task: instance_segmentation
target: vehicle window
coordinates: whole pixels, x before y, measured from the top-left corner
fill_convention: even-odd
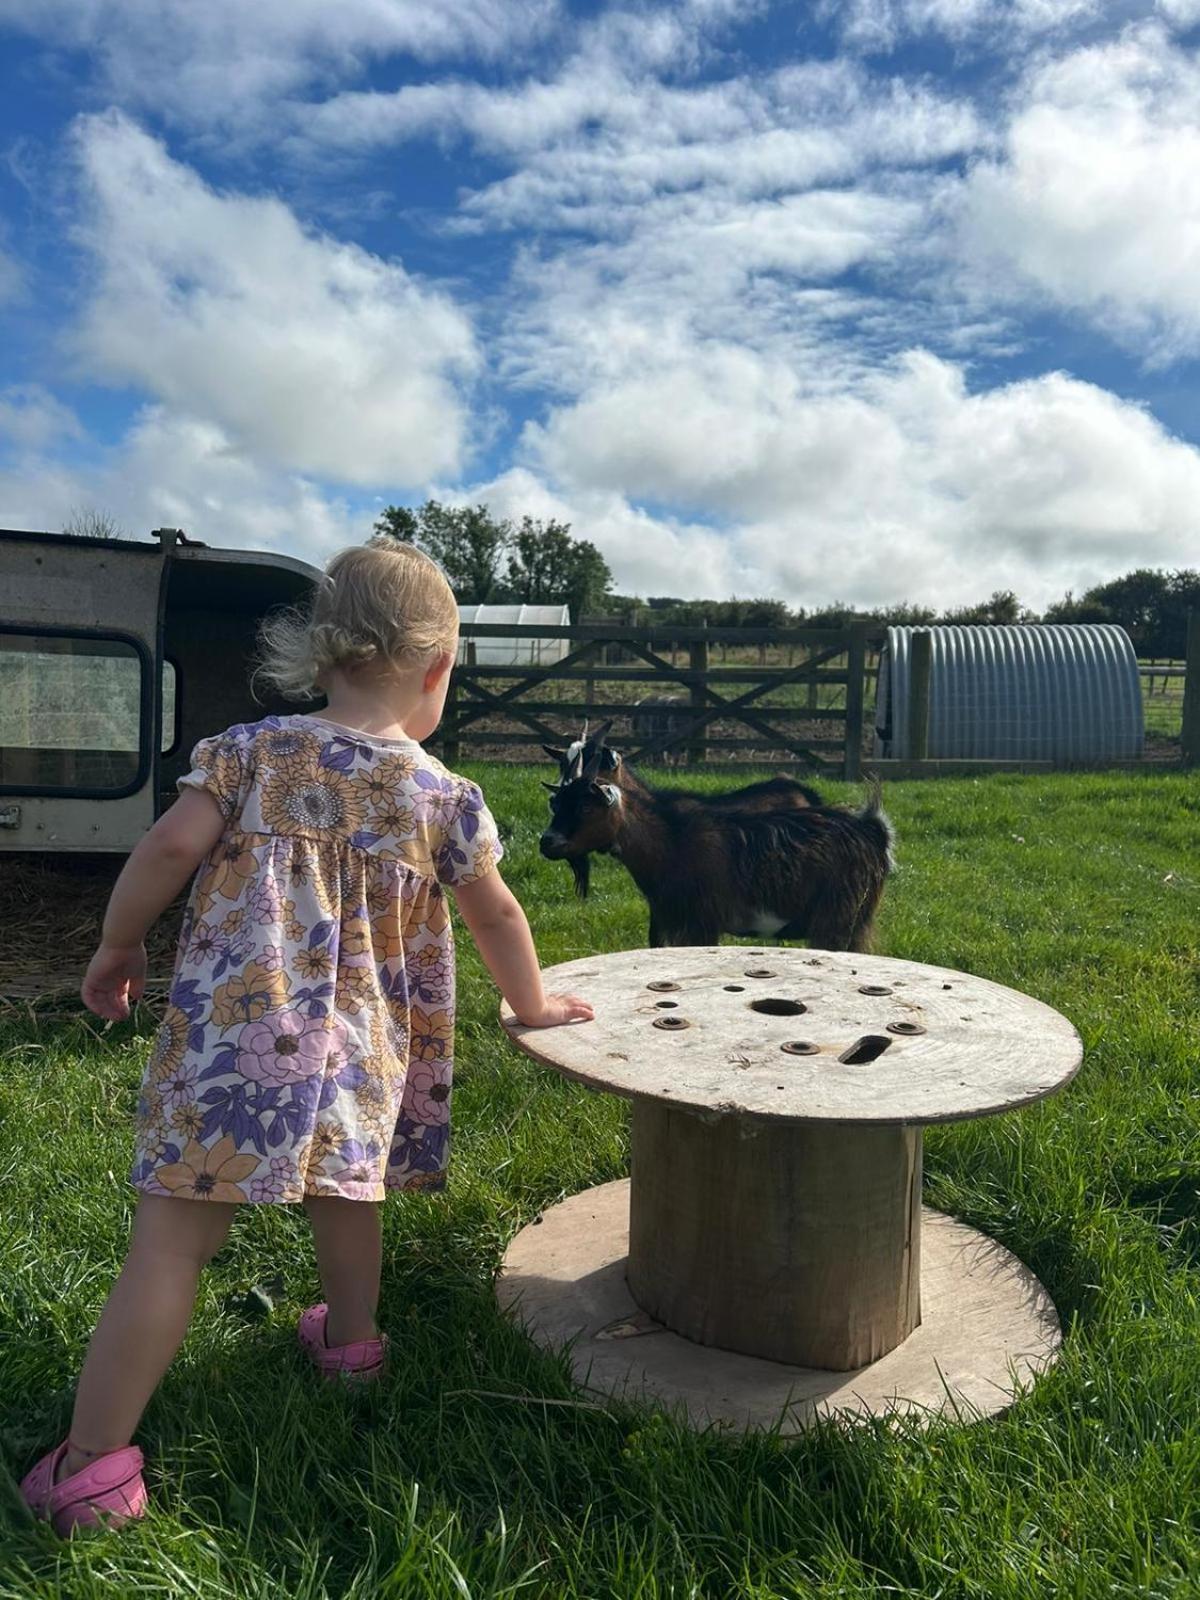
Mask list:
[[[140,765],[142,658],[132,644],[116,639],[0,631],[0,786],[101,793],[129,788],[137,779]],[[164,710],[164,738],[168,726]]]

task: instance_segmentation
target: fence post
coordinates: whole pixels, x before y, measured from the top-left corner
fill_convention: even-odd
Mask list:
[[[1188,766],[1200,764],[1200,610],[1191,610],[1188,615],[1187,623],[1185,676],[1182,720],[1181,741],[1183,765]]]
[[[847,671],[844,776],[846,781],[857,782],[861,776],[864,713],[865,630],[862,626],[853,626],[850,631],[847,652]]]
[[[690,698],[693,711],[696,715],[702,714],[706,704],[704,684],[709,668],[709,644],[707,639],[691,641],[689,648],[689,664],[691,673],[703,675],[698,682],[692,684],[690,688]],[[689,740],[687,747],[687,759],[689,764],[702,764],[707,761],[708,748],[702,731],[695,739]]]
[[[453,769],[460,757],[460,746],[457,731],[458,686],[456,669],[452,668],[450,676],[442,718],[442,726],[445,730],[442,742],[442,760]],[[466,647],[467,663],[474,664],[475,650],[474,641],[468,641]]]
[[[932,633],[925,631],[912,633],[910,640],[911,646],[909,696],[909,759],[916,761],[928,760],[930,697],[932,653]]]

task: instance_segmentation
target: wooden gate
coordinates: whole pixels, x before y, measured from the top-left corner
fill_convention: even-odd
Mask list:
[[[648,764],[682,754],[690,764],[784,762],[838,771],[851,780],[860,775],[863,728],[863,697],[868,625],[837,629],[766,629],[644,628],[601,624],[520,628],[504,624],[473,624],[463,627],[466,661],[456,668],[439,737],[443,754],[451,765],[462,756],[541,759],[541,743],[562,744],[585,720],[615,720],[612,740],[628,757]],[[481,664],[475,659],[478,640],[561,640],[566,652],[557,661],[531,665]],[[638,701],[668,689],[679,704],[639,710]],[[731,655],[755,654],[758,661],[728,661]],[[722,652],[721,664],[712,663],[714,646]]]

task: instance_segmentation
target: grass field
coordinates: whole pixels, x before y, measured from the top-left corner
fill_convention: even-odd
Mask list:
[[[294,1318],[317,1292],[303,1220],[284,1210],[247,1214],[204,1285],[192,1334],[144,1424],[154,1516],[127,1534],[58,1543],[0,1489],[0,1600],[104,1600],[129,1595],[206,1600],[500,1600],[512,1596],[575,1600],[782,1600],[786,1597],[1195,1597],[1200,1583],[1200,863],[1200,778],[1151,773],[898,783],[885,796],[901,840],[879,940],[885,953],[960,967],[1027,990],[1069,1015],[1088,1051],[1080,1078],[1058,1097],[1024,1112],[929,1132],[925,1198],[999,1238],[1034,1268],[1055,1299],[1068,1333],[1060,1364],[1003,1418],[978,1425],[821,1427],[795,1442],[694,1432],[646,1410],[595,1407],[493,1307],[492,1278],[507,1238],[544,1205],[627,1171],[626,1110],[532,1066],[500,1037],[494,993],[464,940],[454,1170],[447,1195],[389,1202],[383,1317],[395,1343],[391,1376],[374,1394],[323,1389],[295,1353]],[[120,1258],[129,1212],[129,1119],[151,1019],[99,1036],[84,1020],[10,1026],[0,1040],[0,1453],[13,1479],[63,1431],[83,1346]],[[617,863],[600,862],[586,907],[570,899],[568,872],[536,856],[544,798],[529,770],[476,768],[508,839],[508,877],[527,906],[546,962],[643,942],[645,910]],[[254,1284],[272,1288],[275,1312],[251,1321],[239,1299]]]

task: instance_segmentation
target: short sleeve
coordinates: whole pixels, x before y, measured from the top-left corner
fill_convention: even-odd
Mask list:
[[[492,870],[501,859],[504,853],[495,821],[478,786],[468,781],[463,781],[461,802],[448,829],[445,841],[436,856],[436,871],[439,882],[448,887],[460,888],[476,881]]]
[[[176,781],[180,792],[186,788],[202,789],[215,799],[226,821],[231,820],[239,809],[242,800],[247,763],[245,749],[231,731],[200,741],[191,753],[191,771]]]

